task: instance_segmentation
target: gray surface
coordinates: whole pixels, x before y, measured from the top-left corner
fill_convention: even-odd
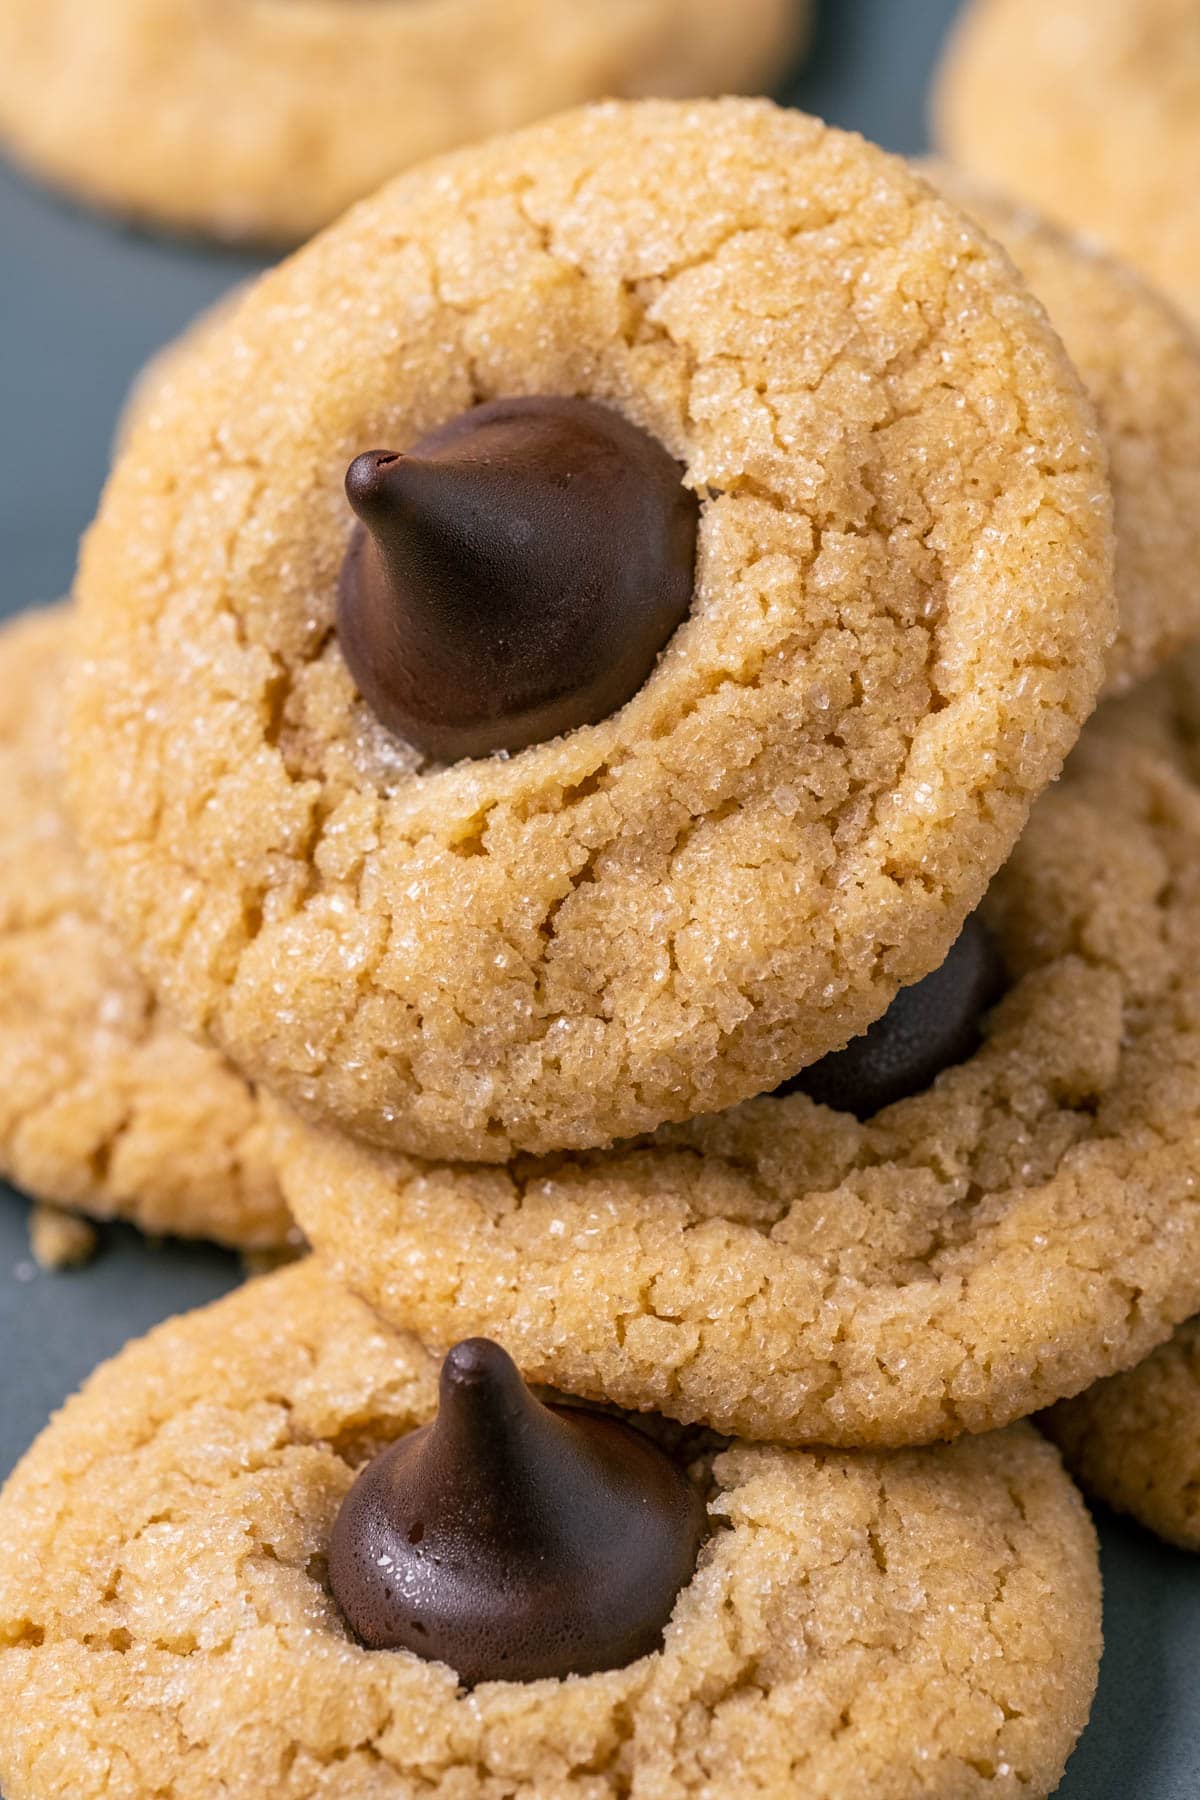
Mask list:
[[[254,261],[134,235],[52,200],[0,168],[0,543],[3,549],[0,613],[58,594],[70,581],[76,540],[95,506],[118,400],[140,362],[200,308],[254,266]],[[1070,1800],[1195,1800],[1200,1793],[1200,1728],[1193,1671],[1200,1660],[1200,1566],[1117,1522],[1103,1521],[1107,1651],[1095,1716],[1059,1794]],[[160,1318],[216,1296],[239,1278],[234,1260],[200,1247],[147,1248],[132,1232],[111,1231],[101,1259],[85,1272],[51,1278],[35,1274],[27,1258],[23,1202],[0,1190],[0,1366],[10,1371],[0,1407],[0,1472],[8,1469],[58,1403],[100,1359]],[[924,147],[922,92],[954,0],[826,0],[816,47],[791,96],[809,108],[907,153]]]

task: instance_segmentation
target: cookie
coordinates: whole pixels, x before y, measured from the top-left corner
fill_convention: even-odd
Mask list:
[[[1150,277],[1194,318],[1200,320],[1200,216],[1195,179],[1200,162],[1200,11],[1188,0],[981,0],[971,0],[951,40],[935,90],[933,125],[936,141],[954,160],[992,186],[1027,198],[1057,220],[1095,236]]]
[[[1150,673],[1200,633],[1200,586],[1193,573],[1200,564],[1200,339],[1181,314],[1121,263],[974,183],[944,163],[922,164],[922,173],[1004,246],[1049,312],[1095,404],[1108,451],[1117,535],[1116,582],[1120,627],[1109,657],[1108,691],[1119,691]]]
[[[211,1051],[195,1045],[168,1022],[100,917],[63,805],[60,724],[73,617],[64,607],[19,616],[0,630],[0,774],[5,799],[0,815],[0,1175],[39,1199],[98,1218],[126,1218],[149,1232],[201,1236],[248,1249],[285,1242],[292,1228],[271,1161],[268,1134],[255,1092]],[[78,1260],[78,1241],[41,1219],[36,1240],[49,1263]]]
[[[1102,720],[1090,726],[1062,781],[1045,795],[979,911],[1008,986],[999,1001],[986,958],[971,953],[922,1019],[899,1019],[900,1059],[914,1062],[917,1082],[897,1082],[886,1051],[836,1079],[848,1051],[804,1071],[805,1091],[770,1097],[600,1154],[519,1160],[503,1170],[374,1155],[340,1138],[281,1119],[280,1175],[300,1222],[343,1279],[380,1311],[441,1345],[474,1330],[499,1338],[531,1378],[754,1438],[847,1445],[912,1444],[1000,1426],[1137,1362],[1200,1306],[1200,1227],[1194,1149],[1200,1121],[1200,788],[1171,762],[1109,733]],[[922,1061],[931,1031],[958,1005],[961,1015],[940,1047],[941,1074]]]
[[[1041,1417],[1041,1426],[1060,1448],[1085,1489],[1116,1510],[1129,1515],[1166,1540],[1186,1550],[1200,1550],[1200,1319],[1191,1319],[1135,1369],[1098,1383],[1078,1398],[1060,1404]]]
[[[849,1039],[943,956],[1075,736],[1099,685],[1112,625],[1109,500],[1098,433],[1061,345],[999,251],[897,159],[768,102],[606,104],[401,177],[257,287],[119,459],[81,562],[85,643],[73,712],[73,791],[120,927],[163,996],[245,1070],[306,1111],[387,1149],[483,1160],[600,1144],[747,1098]],[[424,736],[425,753],[383,725],[380,710]]]
[[[425,1423],[436,1407],[436,1365],[411,1338],[393,1336],[309,1262],[247,1287],[204,1311],[169,1322],[99,1371],[42,1435],[0,1498],[0,1779],[10,1800],[120,1799],[256,1800],[269,1791],[284,1800],[400,1800],[419,1791],[472,1800],[501,1796],[676,1797],[719,1792],[733,1800],[798,1790],[815,1800],[1045,1796],[1054,1788],[1090,1705],[1101,1643],[1094,1531],[1052,1448],[1027,1427],[933,1451],[858,1457],[735,1444],[698,1453],[689,1474],[705,1503],[709,1533],[657,1650],[598,1674],[460,1686],[452,1669],[407,1651],[366,1650],[350,1634],[329,1587],[331,1540],[356,1474],[380,1447]]]
[[[621,95],[754,91],[778,77],[797,53],[808,24],[809,0],[538,0],[423,0],[422,5],[347,5],[335,0],[225,8],[210,0],[121,0],[106,10],[102,24],[81,0],[10,0],[0,18],[0,139],[34,172],[83,200],[137,219],[232,240],[292,243],[309,235],[398,170],[418,160],[589,99]]]
[[[99,1235],[94,1225],[81,1215],[46,1202],[35,1202],[29,1214],[29,1234],[30,1248],[35,1264],[45,1272],[55,1272],[84,1266],[92,1259],[98,1247]]]

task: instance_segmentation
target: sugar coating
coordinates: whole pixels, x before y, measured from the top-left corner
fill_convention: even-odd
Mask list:
[[[1037,1800],[1054,1789],[1090,1706],[1099,1658],[1099,1581],[1093,1528],[1053,1449],[1028,1428],[935,1451],[859,1457],[737,1445],[692,1465],[707,1491],[713,1531],[656,1654],[600,1676],[459,1690],[451,1670],[402,1652],[369,1652],[349,1640],[325,1582],[325,1558],[333,1518],[357,1468],[384,1443],[428,1419],[435,1406],[435,1365],[414,1339],[392,1335],[309,1262],[250,1285],[205,1311],[169,1322],[100,1370],[41,1436],[0,1497],[0,1777],[8,1800],[263,1800],[540,1800],[805,1795],[807,1800]]]
[[[1109,655],[1107,691],[1120,692],[1151,673],[1200,633],[1200,364],[1200,338],[1184,316],[1129,269],[1091,243],[1048,224],[1033,213],[979,186],[945,163],[922,165],[925,175],[1005,247],[1049,313],[1095,405],[1109,459],[1117,538],[1116,573],[1119,631]]]
[[[1200,155],[1200,9],[1188,0],[973,0],[956,28],[935,89],[932,123],[939,146],[966,169],[997,188],[1025,197],[1059,220],[1096,236],[1152,278],[1196,319],[1200,321],[1200,208],[1195,197]]]
[[[615,95],[757,91],[771,85],[803,45],[810,0],[476,0],[360,5],[337,0],[227,5],[218,0],[115,0],[100,17],[86,0],[12,0],[0,15],[0,137],[29,168],[85,199],[133,216],[224,238],[288,243],[305,238],[398,170],[427,157],[586,100]]]
[[[755,1438],[850,1445],[917,1443],[1001,1426],[1139,1360],[1200,1305],[1200,969],[1200,787],[1168,760],[1123,741],[1098,720],[1059,785],[1046,795],[983,904],[1015,984],[986,1021],[983,1048],[928,1089],[863,1123],[797,1095],[759,1101],[601,1154],[519,1161],[502,1170],[383,1156],[281,1120],[281,1177],[302,1225],[349,1286],[436,1345],[479,1331],[498,1337],[532,1378]]]
[[[73,787],[120,926],[158,988],[250,1074],[367,1140],[424,1154],[480,1158],[593,1145],[747,1098],[848,1038],[941,958],[1069,746],[1098,689],[1112,625],[1110,506],[1098,433],[1062,348],[1004,257],[896,158],[765,102],[597,107],[400,178],[261,283],[132,435],[85,548],[80,579],[86,638],[73,712]],[[351,456],[378,443],[400,448],[477,400],[524,393],[582,393],[619,408],[670,446],[704,500],[694,608],[635,699],[608,720],[514,755],[433,768],[382,730],[359,701],[335,641],[334,594],[351,522],[341,483]]]
[[[0,629],[0,1022],[0,1174],[36,1197],[99,1218],[124,1218],[150,1232],[200,1236],[247,1248],[283,1242],[293,1228],[271,1162],[269,1140],[255,1093],[216,1053],[192,1043],[169,1023],[100,916],[64,807],[60,725],[73,616],[60,606],[20,616]],[[37,1259],[54,1264],[78,1260],[58,1228],[42,1220],[34,1236]]]
[[[1101,1382],[1074,1400],[1064,1402],[1040,1418],[1041,1426],[1059,1446],[1085,1489],[1116,1510],[1131,1515],[1159,1536],[1187,1550],[1200,1550],[1200,1319],[1193,1319],[1133,1370]]]

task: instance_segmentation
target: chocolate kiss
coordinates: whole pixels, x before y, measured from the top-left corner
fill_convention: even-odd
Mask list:
[[[365,1467],[348,1493],[334,1526],[328,1563],[333,1594],[356,1635],[371,1649],[406,1649],[450,1665],[467,1685],[495,1679],[527,1681],[622,1667],[657,1647],[679,1592],[692,1576],[704,1528],[705,1508],[681,1469],[645,1435],[614,1418],[572,1407],[542,1405],[529,1391],[508,1354],[487,1339],[471,1339],[451,1349],[441,1371],[439,1413],[433,1423],[400,1439]]]
[[[516,750],[609,715],[636,693],[692,601],[699,503],[682,484],[682,470],[660,443],[606,407],[580,399],[542,397],[501,400],[474,408],[423,439],[406,455],[370,450],[350,464],[345,491],[358,518],[342,568],[337,616],[342,653],[362,695],[386,728],[441,762]]]
[[[970,917],[942,965],[914,985],[900,990],[886,1012],[846,1047],[819,1060],[776,1090],[780,1094],[802,1092],[823,1105],[867,1119],[887,1106],[927,1089],[942,1070],[967,1060],[980,1045],[982,1015],[1000,999],[1006,984],[1004,965],[994,939],[976,916]]]

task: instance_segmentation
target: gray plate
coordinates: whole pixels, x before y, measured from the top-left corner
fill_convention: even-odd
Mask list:
[[[0,167],[0,413],[3,435],[0,530],[4,566],[0,613],[62,593],[71,579],[76,541],[95,507],[119,399],[141,361],[207,303],[253,268],[255,261],[131,233],[53,200]],[[1193,1672],[1200,1657],[1200,1566],[1138,1532],[1105,1518],[1106,1649],[1096,1713],[1059,1794],[1070,1800],[1195,1800],[1200,1793],[1200,1724]],[[149,1247],[128,1230],[110,1231],[101,1258],[83,1273],[54,1277],[38,1276],[28,1259],[23,1202],[0,1192],[0,1366],[11,1371],[0,1406],[0,1472],[6,1472],[52,1411],[99,1360],[157,1320],[222,1294],[240,1278],[236,1261],[204,1247]],[[954,0],[826,0],[814,53],[787,96],[841,125],[855,127],[899,152],[924,147],[923,93]]]

